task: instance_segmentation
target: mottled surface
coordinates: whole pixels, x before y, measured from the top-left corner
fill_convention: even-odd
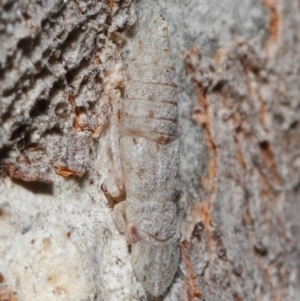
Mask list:
[[[182,205],[186,213],[182,225],[181,270],[184,276],[174,286],[174,295],[168,300],[174,300],[177,293],[180,300],[298,300],[300,296],[299,269],[299,230],[300,210],[299,180],[300,171],[298,166],[300,141],[299,130],[299,53],[298,48],[299,6],[297,2],[271,1],[217,1],[200,1],[178,2],[177,8],[172,1],[162,1],[171,28],[177,28],[176,37],[181,52],[185,48],[185,64],[176,66],[191,80],[193,86],[190,101],[186,100],[187,88],[179,95],[179,105],[180,119],[181,138],[182,188]],[[191,151],[188,146],[197,139],[204,139],[203,145],[206,150],[192,166],[197,166],[198,170],[191,174]],[[195,138],[189,137],[187,129],[188,119],[193,119],[199,126],[202,134]],[[192,194],[186,182],[188,175],[191,183],[196,176],[200,186],[198,197]],[[191,106],[189,116],[185,115],[188,102]],[[201,170],[202,159],[205,158],[205,167]],[[184,33],[185,38],[180,37],[180,28]],[[180,12],[186,17],[181,20]],[[197,127],[191,124],[190,129]]]
[[[175,60],[179,101],[179,126],[181,161],[181,192],[179,216],[182,220],[181,263],[172,285],[161,299],[170,301],[179,300],[267,300],[300,300],[299,267],[299,181],[300,177],[299,92],[299,5],[297,1],[269,0],[225,0],[162,0],[158,2],[142,0],[137,2],[137,14],[140,19],[136,32],[144,30],[154,15],[161,13],[167,20],[170,33],[170,49]],[[1,155],[12,160],[11,168],[27,168],[19,174],[23,177],[33,171],[32,177],[41,178],[41,167],[47,168],[55,184],[46,186],[2,179],[0,183],[1,215],[0,278],[1,294],[21,300],[150,300],[134,275],[124,237],[117,232],[104,196],[97,187],[113,173],[109,156],[105,150],[109,139],[104,126],[111,111],[109,96],[120,81],[119,52],[122,47],[115,47],[123,40],[118,29],[127,20],[134,21],[135,15],[126,10],[127,1],[122,2],[108,1],[108,7],[101,2],[43,2],[5,1],[1,10],[1,91],[1,147],[7,146]],[[90,141],[100,133],[99,147],[93,143],[82,152],[76,168],[69,166],[67,156],[56,156],[60,145],[70,145],[79,130]],[[81,181],[60,179],[53,173],[55,160],[47,158],[59,158],[60,174],[89,171]],[[67,141],[46,143],[42,150],[26,149],[27,133],[34,129],[30,139],[41,144],[49,136]],[[90,50],[94,54],[99,44],[104,46],[97,68],[101,69],[99,82],[93,83],[95,66]],[[86,3],[102,11],[86,19],[90,26],[83,30]],[[43,137],[42,133],[47,126],[47,120],[61,120],[54,123],[64,132],[51,132]],[[87,34],[93,28],[99,32],[100,42],[93,43]],[[80,93],[84,69],[88,71],[85,93]],[[88,106],[83,95],[90,95],[94,105]],[[63,64],[78,71],[79,77],[65,69]],[[78,119],[74,103],[81,108],[82,119]],[[76,235],[61,235],[69,232],[69,226]],[[99,118],[96,122],[87,115]],[[68,153],[74,153],[75,144]],[[56,48],[60,42],[66,46]],[[81,97],[70,98],[74,93]],[[89,159],[84,155],[89,149]],[[51,88],[57,80],[57,88]],[[60,101],[64,105],[55,107]],[[57,32],[61,32],[56,41]]]
[[[0,62],[0,94],[1,98],[0,109],[0,146],[1,156],[5,163],[5,169],[12,177],[30,181],[50,182],[54,180],[55,172],[65,177],[72,175],[82,176],[89,166],[89,152],[93,138],[98,138],[106,123],[110,112],[109,91],[120,84],[120,79],[113,78],[119,59],[118,50],[123,41],[122,30],[135,20],[128,15],[131,11],[130,2],[119,6],[117,2],[108,5],[101,1],[34,1],[5,1],[0,12],[1,33],[0,38],[1,47]]]
[[[284,1],[168,1],[160,1],[162,10],[145,1],[139,3],[138,14],[146,21],[151,12],[163,12],[169,24],[171,43],[179,78],[179,130],[181,141],[181,196],[179,213],[182,217],[181,270],[166,300],[296,300],[300,299],[299,266],[299,225],[300,215],[299,174],[299,148],[300,144],[299,127],[299,53],[298,49],[299,5],[295,0],[288,4]]]
[[[109,207],[100,187],[104,180],[104,175],[109,173],[110,160],[106,144],[106,131],[114,93],[122,81],[121,45],[124,41],[123,31],[135,22],[135,16],[131,2],[105,1],[2,1],[0,12],[0,98],[0,150],[2,174],[0,182],[0,299],[19,300],[127,300],[138,299],[144,292],[141,286],[134,279],[125,241],[115,228]]]

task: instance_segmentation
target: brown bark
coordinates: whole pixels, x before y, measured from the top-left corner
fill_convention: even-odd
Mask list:
[[[300,53],[295,31],[299,9],[296,2],[287,4],[279,1],[264,1],[269,20],[266,39],[247,39],[239,37],[220,46],[211,60],[204,54],[200,56],[199,45],[189,51],[187,62],[187,73],[192,79],[195,94],[197,98],[192,115],[195,122],[201,126],[205,136],[208,157],[205,170],[200,179],[203,192],[203,198],[188,207],[187,219],[193,219],[183,231],[185,235],[182,245],[183,262],[192,262],[185,265],[186,273],[186,293],[181,300],[196,300],[199,295],[205,300],[299,300],[299,224],[300,218],[299,171],[299,128],[300,104],[297,92],[300,86],[298,62]]]

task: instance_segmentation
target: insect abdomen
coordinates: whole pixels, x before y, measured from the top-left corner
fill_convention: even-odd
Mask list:
[[[145,32],[143,37],[138,41],[136,50],[134,51],[129,59],[127,70],[127,81],[124,93],[124,99],[121,105],[120,112],[121,136],[137,136],[156,141],[163,144],[175,139],[177,119],[177,101],[176,96],[175,73],[173,66],[173,61],[170,54],[166,25],[161,26],[161,20],[157,19],[159,21],[153,26],[158,26],[158,33],[154,33],[153,28],[148,28]]]

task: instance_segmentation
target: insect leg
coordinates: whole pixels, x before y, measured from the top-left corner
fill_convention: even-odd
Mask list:
[[[119,90],[112,105],[113,107],[113,112],[111,120],[111,146],[112,156],[114,167],[114,171],[116,183],[121,195],[123,191],[123,182],[122,169],[120,153],[120,146],[119,142],[120,138],[119,129],[119,107],[120,93]]]
[[[122,201],[114,206],[113,211],[113,217],[116,225],[121,234],[125,234],[127,226],[126,225],[125,215],[126,207],[126,201]]]
[[[134,223],[131,222],[127,223],[126,218],[126,201],[122,201],[114,206],[113,215],[114,220],[117,227],[119,231],[123,234],[125,234],[126,239],[129,244],[133,244],[138,242],[141,238],[136,227]]]
[[[116,198],[122,195],[124,191],[122,169],[120,153],[120,147],[119,142],[120,138],[119,127],[119,108],[120,92],[116,90],[112,91],[110,96],[111,98],[112,111],[112,115],[110,119],[110,144],[111,156],[113,167],[113,179],[109,178],[107,185],[103,185],[105,189],[102,189],[106,195],[112,198]]]

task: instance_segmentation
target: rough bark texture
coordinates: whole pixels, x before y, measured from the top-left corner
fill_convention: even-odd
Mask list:
[[[0,96],[0,143],[2,175],[0,185],[0,300],[151,300],[135,278],[124,236],[119,234],[111,218],[111,208],[101,189],[103,183],[113,182],[109,147],[111,106],[117,91],[123,86],[122,50],[132,37],[126,34],[137,18],[136,32],[145,28],[153,16],[160,13],[168,20],[171,49],[177,64],[179,103],[179,133],[181,144],[181,193],[178,205],[181,235],[181,262],[173,283],[161,300],[234,300],[300,300],[300,99],[299,2],[279,0],[250,1],[230,0],[223,1],[207,0],[113,1],[6,1],[1,2],[0,17]]]

